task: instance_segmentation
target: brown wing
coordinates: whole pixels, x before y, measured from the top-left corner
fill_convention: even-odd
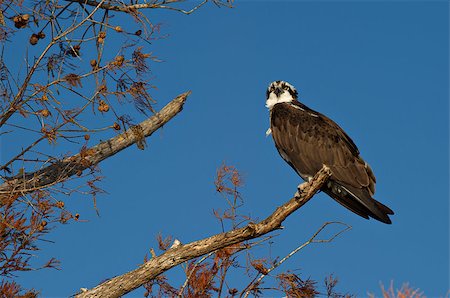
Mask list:
[[[274,141],[280,154],[296,171],[304,179],[314,176],[324,164],[330,167],[333,174],[328,185],[322,190],[337,201],[352,211],[366,218],[373,217],[383,222],[390,223],[389,217],[385,214],[393,214],[392,210],[373,199],[376,179],[370,167],[359,155],[358,149],[352,140],[337,124],[327,117],[310,109],[299,102],[276,104],[271,111],[271,128]]]

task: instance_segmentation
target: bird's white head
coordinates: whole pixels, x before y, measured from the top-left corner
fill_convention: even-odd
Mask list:
[[[293,86],[287,82],[283,81],[273,81],[269,86],[266,93],[266,107],[270,110],[276,103],[291,102],[298,99],[298,93],[294,86]]]

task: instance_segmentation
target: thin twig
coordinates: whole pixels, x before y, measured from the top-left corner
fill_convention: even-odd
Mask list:
[[[190,271],[188,275],[178,293],[178,297],[182,297],[182,294],[190,279],[196,268],[207,259],[212,255],[215,253],[213,252],[211,252],[209,253],[196,262]],[[185,269],[188,270],[188,267]]]
[[[187,15],[191,14],[209,1],[210,0],[204,0],[199,4],[195,6],[190,10],[186,10],[170,6],[163,4],[181,2],[183,1],[162,1],[158,3],[146,3],[118,6],[120,5],[113,5],[106,3],[101,3],[97,1],[93,0],[65,0],[71,2],[75,2],[86,5],[99,7],[102,9],[108,10],[128,13],[139,10],[146,9],[164,9],[177,11]],[[217,4],[217,1],[213,1],[213,2]],[[225,3],[221,3],[221,5],[225,5]]]
[[[257,285],[262,281],[262,279],[275,269],[278,267],[295,254],[302,249],[312,243],[328,243],[333,241],[337,237],[346,231],[351,229],[351,226],[345,223],[341,222],[325,222],[312,236],[309,240],[304,243],[296,248],[283,258],[272,266],[273,267],[269,268],[265,274],[261,273],[258,278],[255,278],[242,292],[240,296],[246,298],[254,288]],[[317,240],[315,239],[327,226],[333,224],[337,224],[346,226],[343,229],[336,233],[331,237],[327,239],[321,239]]]
[[[66,36],[78,28],[86,22],[99,8],[105,0],[101,0],[98,4],[86,18],[85,18],[76,25],[68,29],[59,35],[53,38],[49,44],[46,47],[28,72],[26,77],[20,89],[10,104],[10,106],[6,113],[1,116],[0,123],[1,128],[8,120],[21,106],[20,101],[22,100],[24,93],[28,86],[31,79],[39,65],[48,52],[57,42],[61,38]]]
[[[79,153],[56,162],[46,167],[34,172],[25,174],[25,177],[14,177],[0,185],[0,194],[27,193],[54,185],[82,171],[99,163],[105,159],[119,152],[140,140],[132,133],[132,128],[104,142],[102,142],[88,149],[93,154],[88,156],[82,157]],[[190,90],[178,96],[168,104],[159,112],[139,124],[143,131],[143,137],[148,137],[165,124],[181,111],[186,100],[190,94]],[[87,163],[82,164],[80,161],[84,159]]]
[[[210,253],[231,245],[260,237],[275,230],[280,229],[281,225],[286,218],[309,201],[321,188],[331,175],[330,169],[324,165],[322,169],[317,173],[311,181],[303,183],[301,188],[303,191],[275,210],[270,216],[258,223],[250,223],[245,227],[227,232],[214,235],[214,236],[169,249],[161,255],[151,259],[136,269],[127,273],[115,277],[100,284],[92,289],[76,295],[77,298],[98,297],[119,297],[141,286],[169,269],[187,261]]]

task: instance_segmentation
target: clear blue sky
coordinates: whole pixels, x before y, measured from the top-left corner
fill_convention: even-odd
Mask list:
[[[396,213],[390,226],[356,216],[321,193],[286,221],[271,249],[271,255],[282,257],[309,238],[323,222],[335,220],[349,223],[354,228],[331,243],[309,246],[279,269],[301,269],[302,276],[322,281],[324,277],[332,273],[340,279],[340,290],[362,296],[370,292],[380,293],[379,284],[389,285],[392,280],[398,288],[405,282],[421,289],[430,297],[444,296],[449,288],[449,18],[448,1],[236,1],[234,10],[207,5],[190,16],[164,11],[146,11],[147,16],[156,23],[162,21],[162,32],[170,35],[146,48],[165,62],[152,64],[153,84],[159,87],[154,93],[159,108],[180,92],[192,90],[184,111],[158,133],[147,140],[148,148],[144,151],[137,150],[134,146],[104,162],[101,167],[105,179],[102,185],[109,193],[98,197],[101,217],[97,217],[89,198],[74,195],[65,202],[90,222],[60,226],[47,237],[55,244],[44,243],[39,259],[54,256],[62,261],[62,271],[51,270],[22,274],[19,280],[25,286],[38,288],[45,297],[69,296],[82,287],[90,288],[103,280],[133,269],[140,263],[150,247],[157,248],[156,234],[172,235],[185,243],[220,232],[221,228],[211,212],[213,208],[225,208],[224,202],[215,193],[213,181],[216,169],[225,161],[241,170],[246,183],[243,192],[246,207],[241,211],[261,220],[292,196],[300,179],[278,155],[271,139],[264,136],[268,125],[268,112],[264,105],[267,85],[274,80],[287,80],[299,89],[300,101],[330,117],[345,129],[359,147],[362,155],[371,165],[377,177],[376,198],[391,207]],[[258,254],[263,255],[269,250],[258,250]],[[139,296],[143,292],[135,292],[130,296]],[[243,286],[235,278],[236,287]]]

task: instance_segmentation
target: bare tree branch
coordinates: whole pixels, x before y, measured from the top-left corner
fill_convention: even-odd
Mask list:
[[[191,92],[189,91],[178,96],[168,104],[159,112],[137,125],[132,127],[125,132],[85,150],[83,154],[79,153],[52,164],[37,171],[14,177],[0,185],[0,194],[12,195],[15,193],[28,193],[35,190],[40,189],[59,183],[80,172],[96,165],[105,159],[136,143],[142,142],[144,138],[149,136],[169,121],[182,110],[184,103]]]
[[[25,92],[30,82],[30,81],[41,62],[52,47],[62,38],[66,36],[81,26],[91,18],[103,3],[106,0],[101,0],[103,1],[98,2],[95,8],[81,21],[75,25],[52,39],[51,41],[42,52],[40,56],[37,58],[32,67],[28,72],[26,77],[21,87],[16,95],[10,104],[10,108],[4,114],[0,116],[0,127],[2,127],[17,110],[23,104],[22,100]]]
[[[184,0],[169,0],[155,1],[151,3],[139,3],[127,5],[124,4],[120,5],[116,5],[109,3],[100,3],[99,1],[91,0],[65,0],[71,2],[75,2],[91,6],[99,7],[102,9],[123,12],[127,13],[132,12],[143,9],[165,9],[177,11],[187,15],[189,15],[208,2],[210,0],[204,0],[189,10],[186,10],[166,5],[181,2]],[[219,0],[213,0],[211,1],[217,5],[223,5],[231,7],[230,0],[225,3]]]
[[[337,237],[343,233],[351,229],[351,226],[345,223],[341,222],[325,222],[311,237],[310,239],[301,245],[296,248],[283,258],[277,262],[271,267],[266,270],[268,272],[262,273],[249,284],[242,292],[240,296],[246,298],[255,287],[261,283],[262,279],[275,269],[278,267],[295,254],[304,248],[312,243],[328,243],[333,241]],[[340,230],[327,239],[316,239],[317,236],[328,226],[333,224],[343,225],[345,227]]]
[[[290,200],[275,210],[270,216],[258,223],[250,223],[246,227],[215,235],[207,238],[169,249],[160,256],[154,257],[136,269],[127,273],[113,278],[99,285],[92,289],[76,295],[77,298],[96,297],[118,297],[130,292],[135,289],[164,272],[184,262],[204,255],[225,247],[251,239],[257,238],[268,233],[281,228],[282,222],[291,214],[308,202],[327,180],[331,175],[330,169],[324,165],[322,169],[317,173],[311,181],[303,183],[299,188],[299,192]]]

